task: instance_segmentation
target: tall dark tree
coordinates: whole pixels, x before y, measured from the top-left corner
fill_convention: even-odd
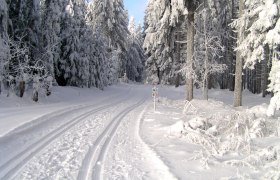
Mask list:
[[[242,105],[242,76],[243,62],[243,58],[242,58],[240,50],[238,50],[236,56],[236,62],[235,79],[234,97],[234,107],[237,107]],[[243,40],[244,37],[243,36],[244,30],[242,25],[238,30],[238,34],[237,39],[239,43]],[[242,17],[244,9],[244,0],[239,0],[239,17]]]
[[[3,82],[5,78],[5,72],[4,66],[7,60],[8,56],[8,43],[7,45],[8,37],[7,29],[8,25],[8,8],[5,0],[0,0],[0,38],[0,93],[1,95],[3,84]]]
[[[190,101],[193,99],[193,64],[194,44],[194,37],[195,33],[194,22],[194,18],[196,7],[196,0],[187,0],[187,7],[188,11],[187,20],[187,29],[188,27],[187,34],[187,61],[186,63],[187,69],[186,90],[186,98],[189,102]]]

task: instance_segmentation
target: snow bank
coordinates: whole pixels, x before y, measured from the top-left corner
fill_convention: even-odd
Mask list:
[[[151,128],[153,133],[160,139],[157,143],[155,139],[155,147],[162,157],[168,164],[180,164],[186,168],[174,167],[173,171],[182,174],[182,179],[186,174],[181,171],[188,171],[193,172],[193,175],[188,174],[189,179],[195,179],[199,177],[210,177],[207,175],[220,179],[240,179],[279,179],[280,159],[279,151],[280,143],[278,135],[279,123],[276,118],[268,118],[266,114],[268,108],[267,99],[256,98],[251,96],[249,103],[245,101],[245,104],[250,104],[255,106],[234,108],[226,103],[212,99],[206,101],[197,99],[187,103],[183,100],[172,100],[167,97],[163,98],[159,98],[157,113],[152,116],[153,122],[149,121],[145,121],[146,124],[153,124]],[[222,92],[215,93],[211,93],[220,100],[224,97],[226,100],[230,98]],[[174,153],[184,154],[188,159],[181,163],[180,159],[187,159],[179,155],[166,155],[174,151]],[[196,145],[200,146],[200,150],[190,150],[198,148]],[[221,172],[217,173],[219,168],[224,168]],[[179,149],[184,149],[184,152],[175,151]],[[189,111],[188,107],[196,110],[194,111]],[[187,164],[197,164],[191,167]],[[274,137],[273,141],[270,137]],[[196,176],[197,172],[200,176]],[[265,102],[257,105],[260,102]]]

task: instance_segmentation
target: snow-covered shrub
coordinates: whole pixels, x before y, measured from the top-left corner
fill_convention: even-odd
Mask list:
[[[189,142],[201,145],[204,148],[208,155],[214,154],[218,154],[217,147],[218,149],[218,145],[217,144],[219,140],[217,137],[215,137],[217,134],[217,132],[215,132],[215,127],[212,126],[212,124],[210,124],[206,118],[198,117],[194,117],[189,121],[184,123],[184,127],[183,134],[184,136]]]
[[[183,114],[190,120],[185,122],[181,137],[190,143],[193,143],[199,145],[203,148],[203,151],[198,158],[201,162],[203,167],[207,168],[208,163],[215,162],[219,158],[226,155],[232,155],[237,154],[242,157],[246,157],[256,152],[254,141],[254,139],[275,134],[275,119],[274,121],[274,126],[267,117],[266,114],[266,109],[267,105],[263,104],[246,110],[234,109],[219,102],[209,100],[206,105],[206,114],[198,110],[196,115],[192,114]],[[254,164],[248,159],[243,159],[239,160],[233,160],[225,161],[226,164],[239,167],[248,167],[254,169],[256,169]],[[262,162],[268,162],[269,159],[273,161],[273,153],[269,150],[267,154],[263,156]],[[211,111],[218,108],[222,108],[225,110],[217,112],[218,111]],[[197,101],[191,102],[197,107]]]
[[[250,145],[246,139],[241,136],[237,136],[233,134],[229,134],[224,140],[223,138],[223,141],[219,143],[219,145],[218,149],[219,155],[224,155],[231,152],[249,152],[250,150]]]
[[[225,163],[233,166],[240,167],[248,167],[252,169],[257,170],[261,168],[264,168],[266,172],[263,176],[262,179],[279,179],[280,171],[279,172],[280,166],[280,159],[279,154],[280,156],[280,150],[279,146],[275,146],[275,147],[272,146],[267,148],[256,150],[256,152],[251,153],[249,156],[240,160],[233,160],[225,161]]]
[[[191,102],[186,100],[185,103],[183,110],[183,114],[197,114],[197,109]]]
[[[168,130],[169,135],[174,136],[181,137],[184,130],[184,121],[179,121],[169,127]]]
[[[186,125],[192,129],[195,130],[199,129],[203,130],[207,130],[208,128],[212,126],[212,125],[208,123],[206,118],[198,117],[196,117],[192,119],[185,124]]]
[[[268,106],[265,102],[264,104],[258,105],[251,108],[245,111],[249,113],[247,114],[253,114],[256,118],[263,117],[263,118],[266,117],[266,114]]]
[[[9,55],[5,64],[2,68],[6,70],[1,73],[1,78],[7,85],[8,93],[8,97],[11,91],[20,97],[23,97],[26,89],[28,89],[28,85],[33,85],[34,92],[38,92],[39,88],[43,88],[42,84],[48,84],[44,88],[49,90],[46,94],[50,95],[50,90],[51,86],[52,78],[46,78],[50,75],[46,67],[45,62],[39,59],[35,59],[31,60],[30,53],[31,51],[23,40],[24,37],[22,37],[17,40],[9,39],[7,42],[9,50]],[[38,96],[36,99],[36,94],[33,93],[33,100],[38,100]]]
[[[263,137],[266,131],[266,127],[265,120],[266,119],[260,118],[258,119],[257,119],[253,121],[251,126],[249,130],[249,134],[250,138],[252,138]]]
[[[43,94],[47,96],[51,95],[51,91],[53,78],[50,76],[46,75],[42,75],[36,74],[38,75],[34,75],[33,78],[32,82],[33,94],[32,92],[33,96],[32,97],[33,101],[37,102],[39,99],[39,94]]]

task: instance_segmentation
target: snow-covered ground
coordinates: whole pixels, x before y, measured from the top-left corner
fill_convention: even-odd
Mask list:
[[[0,94],[0,179],[134,179],[258,179],[280,179],[280,140],[278,135],[280,131],[279,122],[279,111],[277,117],[269,119],[265,116],[265,112],[269,98],[264,99],[260,96],[244,91],[244,108],[232,108],[232,92],[220,90],[211,90],[209,95],[210,101],[199,100],[200,91],[195,92],[196,99],[186,106],[184,100],[184,87],[178,88],[159,86],[159,96],[156,111],[153,110],[152,94],[152,85],[119,84],[100,91],[96,89],[82,89],[70,87],[54,87],[52,95],[48,97],[41,97],[39,103],[32,102],[28,93],[23,99],[13,96],[8,98]]]

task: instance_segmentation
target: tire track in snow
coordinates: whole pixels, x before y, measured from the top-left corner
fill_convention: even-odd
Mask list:
[[[93,179],[97,180],[100,179],[100,176],[102,172],[103,168],[102,161],[103,163],[106,154],[110,145],[111,141],[124,117],[130,112],[139,106],[143,104],[146,100],[146,98],[144,98],[139,101],[121,112],[116,116],[115,116],[109,124],[95,141],[93,145],[89,148],[88,152],[85,157],[82,163],[82,166],[79,172],[77,180],[84,180]]]
[[[30,159],[37,154],[47,146],[66,132],[86,118],[93,114],[106,109],[114,106],[121,103],[129,98],[129,96],[127,96],[127,97],[112,103],[112,102],[104,106],[99,107],[84,113],[72,119],[66,123],[60,126],[46,135],[45,136],[29,146],[25,149],[10,159],[0,167],[0,179],[12,179],[20,170],[26,164],[27,164]],[[68,111],[63,114],[65,114],[69,113]],[[56,117],[55,115],[52,119]]]

